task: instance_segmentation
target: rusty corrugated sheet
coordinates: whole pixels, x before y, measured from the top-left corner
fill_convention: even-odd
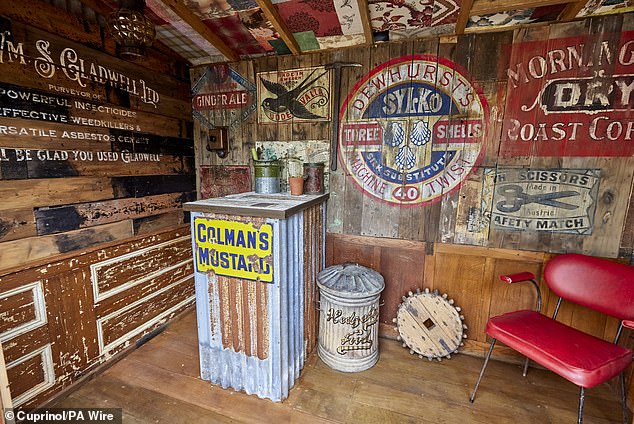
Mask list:
[[[319,318],[318,304],[319,298],[319,294],[316,283],[317,273],[325,267],[325,243],[324,224],[325,204],[320,204],[308,209],[304,211],[304,238],[305,242],[304,257],[304,279],[305,283],[304,288],[305,305],[304,314],[305,325],[304,326],[304,336],[306,348],[306,354],[311,353],[315,348],[317,341]]]
[[[192,212],[192,222],[198,217],[235,220],[252,223],[257,227],[264,223],[271,224],[273,231],[273,252],[272,256],[273,282],[269,283],[196,272],[197,306],[199,325],[199,342],[201,366],[201,377],[224,387],[229,387],[274,400],[281,400],[287,397],[303,366],[307,352],[312,351],[316,345],[318,314],[314,304],[317,299],[316,276],[325,264],[324,244],[325,236],[324,231],[325,205],[318,204],[284,219],[242,217]],[[199,323],[209,323],[209,328]]]

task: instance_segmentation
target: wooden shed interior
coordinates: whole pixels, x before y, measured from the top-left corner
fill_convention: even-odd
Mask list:
[[[286,178],[308,163],[325,163],[324,184],[329,195],[323,225],[325,266],[352,261],[378,271],[385,279],[379,318],[381,342],[398,337],[393,321],[404,296],[417,289],[439,290],[460,305],[468,335],[460,352],[482,358],[489,346],[485,328],[489,316],[535,305],[533,287],[501,284],[498,275],[528,270],[539,277],[545,313],[551,314],[558,300],[541,279],[544,264],[561,253],[580,253],[634,265],[634,3],[630,0],[128,0],[0,0],[0,384],[3,408],[33,408],[54,403],[176,321],[176,327],[192,332],[195,297],[189,212],[183,211],[183,203],[254,190],[254,155],[274,155],[282,161],[281,190],[287,191]],[[139,9],[153,25],[156,37],[150,48],[129,48],[113,37],[112,16],[122,6]],[[613,340],[619,321],[565,302],[557,319],[605,340]],[[254,288],[229,294],[239,320],[247,321]],[[497,347],[493,357],[513,364],[523,361],[513,350]],[[634,409],[634,368],[627,372],[628,407]],[[324,370],[309,342],[309,369]],[[248,332],[234,336],[233,350],[244,349]],[[634,334],[625,329],[620,344],[634,348]],[[389,344],[385,361],[409,361],[392,352]],[[450,358],[441,365],[446,369],[466,367]],[[423,361],[407,363],[407,367],[427,367]],[[348,388],[344,375],[334,383]]]

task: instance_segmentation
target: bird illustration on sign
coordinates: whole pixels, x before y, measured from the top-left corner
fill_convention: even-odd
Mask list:
[[[258,122],[263,123],[272,123],[296,121],[324,121],[330,119],[330,72],[323,67],[311,68],[258,74],[258,98],[262,99],[258,111]]]

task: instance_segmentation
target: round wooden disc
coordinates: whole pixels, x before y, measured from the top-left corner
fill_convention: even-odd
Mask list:
[[[463,325],[458,311],[447,299],[435,292],[423,292],[410,295],[400,304],[397,315],[397,329],[404,343],[417,354],[430,358],[442,358],[456,351],[462,342],[463,336]]]

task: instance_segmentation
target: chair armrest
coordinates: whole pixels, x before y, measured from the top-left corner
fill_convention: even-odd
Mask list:
[[[511,274],[505,275],[500,275],[500,280],[501,280],[510,284],[525,281],[531,280],[535,280],[535,276],[533,273],[529,272],[522,272],[520,273]]]
[[[619,340],[622,333],[623,328],[626,327],[624,328],[634,329],[634,321],[630,320],[622,320],[619,326],[615,336],[614,343],[617,344],[619,343]]]
[[[500,280],[510,284],[526,281],[530,281],[536,289],[537,297],[537,312],[541,312],[541,307],[542,303],[541,292],[538,284],[533,273],[529,272],[523,272],[519,273],[500,275]]]

